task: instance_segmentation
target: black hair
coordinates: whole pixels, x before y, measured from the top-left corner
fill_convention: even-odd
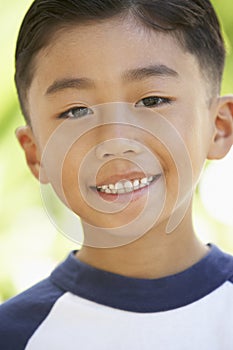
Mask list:
[[[119,16],[132,15],[141,26],[159,31],[170,33],[176,37],[184,49],[195,56],[208,77],[212,86],[212,90],[216,92],[220,87],[224,66],[226,53],[218,19],[210,0],[35,0],[32,4],[25,16],[20,29],[17,42],[15,60],[16,58],[16,67],[15,80],[21,108],[27,122],[29,122],[29,116],[27,112],[26,103],[27,93],[33,78],[33,74],[34,68],[33,63],[38,52],[43,48],[49,45],[53,35],[60,29],[75,25],[87,23],[96,23],[101,21]]]

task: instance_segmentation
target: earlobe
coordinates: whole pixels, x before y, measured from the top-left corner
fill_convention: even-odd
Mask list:
[[[217,112],[215,116],[215,130],[208,154],[208,159],[220,159],[224,157],[230,150],[233,143],[233,95],[226,96],[220,97],[218,101]]]
[[[16,130],[16,136],[20,144],[24,151],[26,159],[28,166],[33,174],[40,182],[44,184],[48,183],[48,181],[43,168],[41,164],[40,153],[37,145],[35,139],[32,129],[29,125],[28,125],[21,127]]]

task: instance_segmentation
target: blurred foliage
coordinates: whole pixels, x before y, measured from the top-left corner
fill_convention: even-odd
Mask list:
[[[48,274],[57,262],[64,258],[70,249],[75,248],[75,244],[71,243],[67,239],[57,232],[45,214],[41,204],[39,184],[34,180],[25,164],[23,153],[17,143],[14,132],[18,126],[24,124],[19,108],[13,79],[14,75],[14,53],[17,34],[19,27],[26,10],[32,2],[31,0],[10,0],[6,1],[0,0],[0,75],[1,79],[0,94],[0,199],[0,301],[6,299],[29,286]],[[233,252],[232,226],[225,223],[216,221],[204,206],[197,190],[194,206],[196,217],[195,221],[197,229],[201,226],[206,233],[204,238],[220,245],[223,249]],[[228,52],[227,62],[223,82],[223,93],[233,92],[233,55],[232,51],[233,43],[233,23],[232,16],[233,4],[232,0],[212,0],[223,25]]]

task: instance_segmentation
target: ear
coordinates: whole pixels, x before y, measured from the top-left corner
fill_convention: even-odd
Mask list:
[[[224,157],[230,150],[233,143],[233,95],[218,97],[217,110],[215,118],[215,130],[208,154],[208,159],[212,160],[213,159],[220,159]]]
[[[44,184],[48,183],[48,181],[44,170],[42,165],[41,164],[41,158],[40,154],[32,129],[29,125],[26,125],[26,126],[18,128],[16,131],[16,136],[20,144],[24,151],[27,163],[30,169],[33,174],[40,182]]]

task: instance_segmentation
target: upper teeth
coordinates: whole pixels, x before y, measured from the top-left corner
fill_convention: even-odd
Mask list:
[[[99,186],[97,186],[97,190],[101,192],[104,192],[108,194],[116,194],[129,193],[144,187],[148,186],[156,177],[157,176],[151,176],[140,179],[136,179],[132,181],[128,180],[124,180],[120,181],[115,184],[111,184]]]

